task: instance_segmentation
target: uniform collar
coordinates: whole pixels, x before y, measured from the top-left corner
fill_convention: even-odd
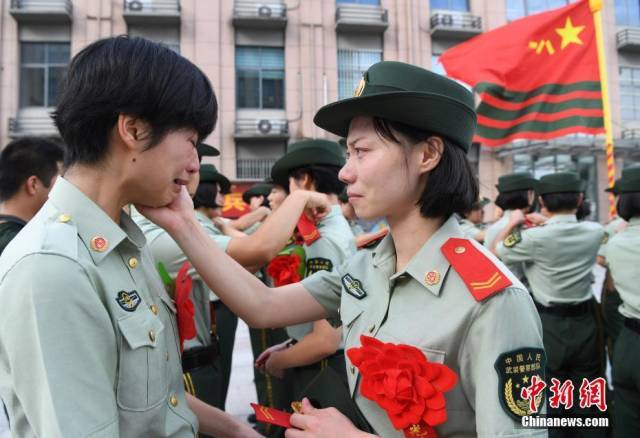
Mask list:
[[[573,214],[558,214],[553,216],[547,220],[546,224],[559,223],[577,223],[577,217]]]
[[[140,250],[146,243],[145,237],[139,228],[123,210],[120,215],[120,227],[96,204],[80,190],[61,176],[56,182],[49,195],[50,200],[62,213],[67,215],[76,228],[80,238],[87,247],[95,264],[99,264],[107,255],[123,241],[127,239]],[[100,238],[107,242],[102,251],[95,250],[93,241]]]
[[[406,274],[412,277],[427,290],[436,296],[440,295],[441,287],[451,265],[441,252],[441,248],[450,237],[464,237],[456,218],[451,216],[428,240],[402,271],[395,273],[389,279],[393,280]],[[391,233],[388,233],[383,239],[372,254],[375,267],[391,269],[391,273],[395,267],[396,258],[395,249]],[[429,273],[429,281],[426,280]],[[432,281],[437,278],[437,282]]]
[[[318,227],[320,227],[325,224],[330,220],[334,218],[339,215],[341,216],[343,214],[339,205],[332,205],[330,210],[327,215],[318,222]]]
[[[632,217],[628,222],[628,226],[636,226],[640,225],[640,217]]]

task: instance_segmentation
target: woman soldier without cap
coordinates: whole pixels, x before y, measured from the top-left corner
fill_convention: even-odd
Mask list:
[[[528,400],[529,384],[544,378],[544,355],[539,317],[526,289],[494,256],[475,241],[465,239],[453,213],[465,212],[477,198],[478,187],[466,157],[476,125],[473,96],[465,88],[444,77],[414,66],[396,62],[381,62],[369,67],[354,97],[321,107],[314,120],[319,127],[347,139],[348,159],[340,174],[359,218],[386,217],[391,232],[375,246],[361,251],[333,272],[319,272],[298,283],[271,290],[229,260],[208,239],[190,213],[190,201],[186,193],[168,208],[143,211],[173,234],[207,282],[234,311],[252,326],[271,327],[340,316],[343,328],[350,391],[356,403],[377,435],[385,437],[425,436],[433,425],[439,437],[547,436],[547,430],[521,428],[521,418],[542,407],[542,394]],[[287,437],[326,436],[365,436],[335,409],[315,409],[305,400],[301,414],[293,414]],[[363,359],[361,338],[370,350],[380,347],[365,334],[382,342],[407,345],[397,350],[388,344],[383,351],[411,355],[420,366],[392,369],[402,364],[397,360],[375,362],[375,353]],[[444,364],[458,376],[454,386],[449,372],[436,364]],[[371,368],[379,370],[375,377],[368,374]],[[371,385],[377,376],[385,379]],[[216,264],[206,262],[215,256]]]

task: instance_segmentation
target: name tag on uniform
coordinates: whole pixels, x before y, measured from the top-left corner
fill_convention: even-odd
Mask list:
[[[351,295],[358,299],[362,299],[368,295],[362,286],[361,281],[353,278],[350,274],[347,274],[342,277],[342,283],[346,291]]]

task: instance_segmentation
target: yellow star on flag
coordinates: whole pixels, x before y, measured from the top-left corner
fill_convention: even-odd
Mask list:
[[[568,16],[564,27],[555,29],[556,33],[560,35],[562,39],[561,44],[561,50],[562,50],[571,43],[575,43],[581,45],[584,43],[579,39],[579,34],[584,30],[585,26],[573,26],[570,16],[569,18]]]

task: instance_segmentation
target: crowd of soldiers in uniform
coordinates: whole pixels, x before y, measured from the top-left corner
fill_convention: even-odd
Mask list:
[[[83,69],[83,58],[114,56],[129,65],[130,51],[146,51],[191,72],[182,78],[207,95],[195,65],[142,39],[118,38],[97,43],[84,50],[73,64],[57,122],[67,143],[64,148],[48,140],[27,137],[7,144],[0,157],[0,251],[7,250],[0,260],[0,395],[4,401],[7,425],[16,436],[194,436],[266,436],[339,436],[319,432],[333,424],[383,436],[401,436],[378,405],[356,393],[360,371],[344,352],[358,344],[362,333],[390,342],[418,345],[429,361],[445,364],[458,373],[459,384],[447,397],[448,422],[436,426],[441,436],[611,436],[611,429],[523,429],[518,422],[522,415],[536,413],[508,401],[524,397],[505,388],[512,381],[511,358],[534,354],[516,387],[524,389],[537,368],[545,380],[570,381],[575,389],[604,376],[607,358],[612,370],[606,412],[575,402],[572,407],[533,403],[543,413],[568,417],[611,417],[618,438],[640,434],[640,375],[635,360],[640,353],[640,296],[637,271],[640,213],[640,167],[627,167],[611,190],[617,198],[618,216],[603,226],[587,219],[584,181],[569,171],[536,178],[526,172],[501,176],[497,182],[496,218],[488,223],[483,214],[491,200],[476,195],[467,203],[439,186],[441,198],[420,198],[419,216],[444,218],[405,260],[392,229],[400,221],[368,214],[359,192],[349,191],[367,176],[363,155],[390,153],[371,144],[375,135],[389,145],[398,138],[423,139],[418,129],[448,137],[446,141],[424,140],[424,167],[407,167],[403,173],[435,172],[430,153],[463,155],[472,132],[471,123],[446,127],[413,120],[410,112],[396,125],[385,112],[347,118],[344,127],[333,126],[334,108],[319,112],[315,123],[347,140],[308,139],[292,143],[272,168],[270,178],[243,193],[250,212],[234,220],[222,217],[223,196],[231,191],[231,181],[202,158],[220,155],[217,149],[200,141],[212,128],[177,111],[166,124],[198,131],[184,142],[196,147],[197,158],[181,162],[191,175],[186,180],[177,169],[173,197],[143,202],[155,189],[143,174],[131,187],[149,187],[108,211],[100,203],[114,187],[105,182],[116,173],[95,167],[100,160],[83,153],[69,118],[74,116],[70,101],[83,99],[72,74]],[[251,428],[224,414],[238,317],[249,322],[258,404],[291,412],[292,402],[306,400],[295,410],[290,431],[249,417]],[[429,96],[431,86],[457,102],[449,112],[467,118],[474,101],[468,92],[449,80],[411,65],[383,61],[369,69],[361,94],[387,99],[376,83],[395,82]],[[193,209],[190,238],[171,225],[177,216],[154,216],[153,208],[168,204],[184,186],[193,205],[175,204],[170,213]],[[186,274],[190,281],[194,334],[183,340],[177,291]],[[113,132],[129,148],[146,135],[136,119],[119,113]],[[591,293],[596,262],[608,269],[599,303]],[[483,287],[471,282],[475,265],[479,271],[494,273]],[[111,146],[131,167],[144,160],[140,156]],[[379,194],[396,186],[380,172]],[[393,207],[415,209],[415,203],[406,201]],[[493,289],[486,297],[475,294],[482,288]],[[442,206],[448,200],[458,209],[454,211]],[[208,101],[189,102],[207,109]],[[470,258],[456,263],[451,254]],[[123,165],[118,172],[134,172]]]

